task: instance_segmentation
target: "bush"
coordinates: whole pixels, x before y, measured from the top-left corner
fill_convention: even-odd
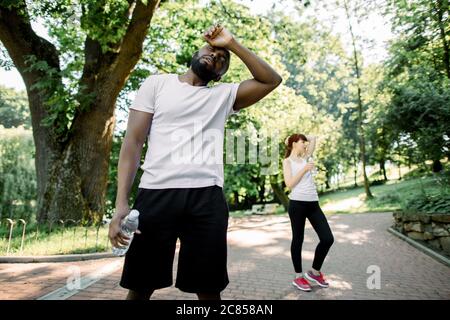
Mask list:
[[[426,213],[450,213],[450,194],[430,195],[423,194],[419,196],[409,200],[404,207],[405,211],[417,212]]]
[[[28,218],[32,215],[34,202],[36,198],[36,178],[34,162],[34,145],[31,131],[27,130],[22,127],[7,129],[0,125],[0,136],[2,137],[0,141],[0,218],[4,217],[21,218]]]
[[[374,186],[386,184],[387,181],[385,180],[373,180],[371,181],[370,182],[370,186]]]
[[[388,193],[387,194],[383,194],[375,199],[380,203],[399,203],[401,200],[399,195],[398,194]]]

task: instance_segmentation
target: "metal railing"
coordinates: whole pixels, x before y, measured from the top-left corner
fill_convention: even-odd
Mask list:
[[[106,234],[100,235],[100,231],[102,227],[106,228],[109,221],[104,220],[100,223],[92,225],[87,225],[80,220],[68,219],[60,219],[56,221],[49,221],[43,224],[35,224],[32,229],[26,228],[31,224],[23,219],[15,219],[7,218],[0,222],[0,255],[23,255],[24,251],[31,246],[40,246],[37,254],[31,253],[31,255],[45,255],[49,254],[49,249],[53,250],[52,254],[56,254],[63,253],[63,248],[68,253],[77,251],[104,252],[109,249],[109,240]],[[55,249],[55,242],[48,239],[59,240],[59,249]],[[93,232],[95,232],[95,246],[92,240],[93,236]],[[41,249],[44,245],[44,250]],[[80,239],[82,244],[80,246]]]

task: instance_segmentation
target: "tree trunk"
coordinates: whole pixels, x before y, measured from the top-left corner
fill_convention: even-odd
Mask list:
[[[259,190],[259,202],[265,202],[265,176],[262,176],[260,185],[258,186],[260,187]]]
[[[446,38],[445,22],[443,18],[444,16],[445,11],[449,9],[448,4],[448,0],[445,1],[446,7],[445,9],[444,6],[444,1],[442,0],[437,0],[436,3],[436,7],[438,19],[438,23],[440,32],[440,37],[442,42],[443,48],[443,62],[445,67],[447,78],[449,78],[450,80],[450,50],[449,45]]]
[[[380,170],[383,176],[384,181],[387,181],[388,179],[386,173],[385,163],[385,159],[381,159],[380,162]]]
[[[325,174],[325,187],[327,190],[331,188],[330,185],[330,175],[328,169]]]
[[[443,168],[443,166],[439,159],[435,159],[434,161],[433,159],[432,170],[435,174],[436,173],[440,172]]]
[[[366,171],[365,143],[365,136],[363,126],[363,110],[361,94],[360,79],[360,75],[358,59],[355,40],[350,20],[350,16],[349,11],[346,0],[344,2],[346,12],[353,46],[354,60],[355,69],[357,81],[357,87],[358,123],[359,139],[360,155],[363,169],[364,185],[366,196],[368,198],[373,198],[372,194],[369,187],[370,183],[367,176]]]
[[[270,178],[270,183],[276,199],[277,200],[283,205],[286,211],[288,210],[289,200],[283,189],[278,182],[278,176],[276,175],[271,175]]]
[[[39,221],[58,219],[81,219],[85,221],[94,223],[100,221],[104,212],[106,199],[106,190],[108,179],[109,160],[113,136],[115,100],[117,96],[109,90],[108,97],[99,93],[95,101],[96,106],[91,112],[82,114],[78,117],[73,134],[61,157],[54,162],[53,167],[49,172],[51,181],[45,193],[44,204],[39,210]]]
[[[239,206],[239,195],[237,191],[235,191],[233,192],[234,198],[234,206],[237,207]]]

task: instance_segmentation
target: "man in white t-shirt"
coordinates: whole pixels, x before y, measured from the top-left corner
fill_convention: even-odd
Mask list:
[[[120,223],[130,210],[128,203],[129,194],[139,163],[144,142],[148,138],[148,146],[138,193],[133,207],[140,212],[139,227],[126,254],[120,286],[129,289],[127,299],[149,299],[155,289],[172,286],[172,269],[177,239],[181,239],[176,284],[181,291],[196,293],[199,299],[220,299],[220,292],[228,285],[226,236],[228,223],[228,208],[223,191],[223,136],[226,119],[232,114],[259,101],[277,87],[282,81],[281,76],[265,62],[239,43],[228,30],[217,24],[205,32],[202,37],[208,43],[193,55],[190,69],[183,75],[169,74],[149,76],[142,85],[130,109],[127,131],[121,148],[118,169],[118,185],[115,215],[110,224],[109,236],[113,246],[125,246],[129,239],[120,232]],[[230,51],[239,57],[247,66],[253,77],[238,84],[223,83],[208,87],[210,81],[219,81],[228,69],[230,61]]]

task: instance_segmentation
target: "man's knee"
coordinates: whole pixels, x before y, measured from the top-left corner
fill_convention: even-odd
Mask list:
[[[221,298],[220,293],[197,293],[198,299],[201,300],[221,300]]]
[[[126,300],[149,300],[154,290],[142,292],[140,291],[129,290]]]

